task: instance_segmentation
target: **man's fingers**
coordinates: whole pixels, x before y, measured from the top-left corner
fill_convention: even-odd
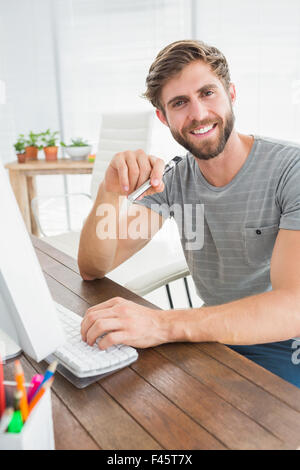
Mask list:
[[[143,183],[149,179],[152,169],[152,165],[150,160],[148,156],[144,153],[143,154],[139,154],[137,158],[137,162],[139,166],[140,171],[139,178],[136,185],[136,188],[140,187]]]
[[[122,192],[125,193],[129,190],[129,182],[128,171],[128,167],[125,160],[123,152],[119,154],[116,154],[116,155],[113,161],[113,166],[117,171],[118,172],[119,184]]]
[[[164,191],[165,186],[163,180],[159,185],[158,187],[154,188],[152,187],[150,188],[137,198],[137,200],[140,200],[145,196],[153,194]]]
[[[104,350],[114,345],[121,344],[126,344],[126,336],[124,331],[115,331],[105,335],[105,336],[98,341],[97,342],[99,349]]]
[[[152,185],[155,189],[159,188],[160,184],[161,184],[164,170],[165,166],[165,162],[162,159],[151,156],[149,156],[152,165],[152,169],[150,177],[150,180]]]
[[[140,176],[140,170],[139,166],[137,162],[137,155],[133,152],[128,152],[126,156],[126,163],[128,167],[129,183],[129,191],[131,192],[135,190]]]
[[[117,316],[113,310],[114,309],[108,309],[104,310],[100,310],[92,312],[85,316],[81,324],[81,336],[83,341],[87,341],[87,333],[91,327],[100,317],[101,315],[101,319],[110,319],[117,318]]]
[[[151,155],[148,155],[141,149],[133,151],[126,151],[115,154],[105,174],[105,182],[107,191],[120,193],[124,195],[132,192],[149,179],[153,188],[159,190],[162,179],[165,166],[164,160]]]
[[[97,305],[88,309],[83,320],[81,324],[81,334],[83,341],[86,341],[87,332],[91,326],[99,317],[101,314],[101,318],[115,318],[118,316],[113,309],[114,306],[124,299],[116,298],[110,299],[107,301]]]
[[[163,174],[165,166],[165,162],[162,159],[149,155],[148,158],[152,166],[152,170],[149,178],[151,183],[151,187],[140,196],[136,200],[140,200],[145,196],[164,191],[165,186],[163,180]]]
[[[151,155],[147,155],[144,151],[140,149],[141,150],[120,152],[115,155],[111,163],[111,167],[117,174],[118,182],[112,183],[115,177],[113,173],[109,173],[107,177],[110,182],[110,188],[115,188],[116,184],[119,186],[119,191],[124,194],[132,192],[139,187],[146,181],[150,179],[153,188],[158,189],[161,183],[165,166],[165,162],[160,158]]]
[[[95,342],[98,337],[113,331],[122,329],[122,323],[120,319],[112,318],[107,319],[105,318],[98,318],[89,328],[86,333],[86,341],[90,346],[94,345]]]
[[[85,316],[92,312],[102,309],[106,309],[111,307],[124,301],[124,299],[120,297],[114,297],[110,299],[108,299],[108,300],[95,305],[87,309]]]

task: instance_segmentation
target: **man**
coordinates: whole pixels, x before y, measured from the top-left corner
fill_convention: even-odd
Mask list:
[[[272,139],[237,133],[234,127],[233,105],[236,97],[235,86],[231,83],[226,59],[219,50],[198,41],[178,41],[168,46],[160,52],[149,70],[145,95],[155,107],[157,116],[170,130],[175,140],[188,150],[187,156],[161,180],[165,162],[139,150],[121,152],[114,157],[99,188],[97,199],[82,231],[78,261],[83,279],[90,280],[102,277],[143,247],[153,235],[149,227],[160,227],[171,211],[177,221],[171,207],[204,204],[204,245],[192,250],[186,242],[184,229],[182,235],[182,244],[189,268],[199,294],[206,304],[202,308],[162,311],[153,310],[119,298],[112,299],[89,309],[82,323],[82,338],[92,345],[100,335],[107,333],[98,345],[104,349],[114,344],[122,343],[143,348],[168,342],[185,341],[197,342],[210,341],[223,343],[300,387],[299,368],[292,359],[295,342],[291,339],[300,335],[300,146]],[[97,235],[97,208],[105,203],[116,208],[117,234],[135,218],[131,208],[122,219],[119,208],[119,196],[124,198],[150,177],[152,187],[138,203],[144,232],[139,240],[129,236],[106,240]],[[193,216],[189,223],[197,223]]]

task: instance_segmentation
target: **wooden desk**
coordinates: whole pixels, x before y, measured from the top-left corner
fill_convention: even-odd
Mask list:
[[[178,343],[166,345],[139,351],[140,355],[136,363],[82,390],[76,389],[60,375],[56,374],[52,395],[56,449],[153,449],[296,449],[300,443],[300,390],[222,345],[213,343],[191,344]],[[83,316],[88,306],[119,295],[145,305],[152,305],[106,278],[91,282],[82,282],[75,261],[42,241],[33,237],[35,248],[52,294],[55,300]],[[24,356],[20,359],[28,378],[37,372],[44,372],[47,365],[43,362],[38,364]],[[13,378],[13,362],[4,366],[7,380]]]
[[[29,233],[36,235],[38,235],[38,229],[33,216],[31,208],[31,201],[36,195],[36,189],[35,176],[40,175],[77,174],[88,174],[92,173],[93,163],[85,160],[79,161],[73,161],[69,159],[61,159],[54,162],[48,162],[44,160],[30,161],[23,164],[16,162],[6,164],[5,167],[9,172],[9,178],[22,215]]]

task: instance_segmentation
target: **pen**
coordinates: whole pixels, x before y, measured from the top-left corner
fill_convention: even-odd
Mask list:
[[[4,380],[3,365],[1,355],[0,358],[0,419],[6,407],[5,393],[4,384]]]
[[[150,181],[152,181],[149,179],[138,188],[130,194],[128,196],[128,201],[133,202],[148,189],[152,186]],[[164,170],[163,175],[163,176],[169,171],[177,165],[182,159],[182,157],[176,156],[167,163]]]
[[[11,420],[14,413],[14,409],[11,407],[10,407],[5,410],[0,421],[0,434],[5,432],[9,425]]]
[[[22,395],[20,398],[20,408],[22,416],[23,422],[25,422],[28,416],[28,404],[26,391],[25,387],[25,383],[23,369],[19,360],[15,360],[15,369],[16,373],[15,378],[17,385],[17,391],[21,391]]]
[[[35,393],[38,393],[45,382],[49,380],[54,374],[58,363],[59,362],[56,361],[52,362],[46,371],[42,381],[35,391]],[[31,397],[31,401],[32,399],[34,397]]]
[[[44,383],[40,389],[34,396],[31,401],[29,405],[29,413],[31,413],[31,412],[35,406],[42,397],[46,391],[48,389],[51,387],[54,380],[54,376],[52,376]]]

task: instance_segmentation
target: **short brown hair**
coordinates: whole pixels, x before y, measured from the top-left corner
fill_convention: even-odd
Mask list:
[[[209,65],[211,69],[222,82],[225,90],[229,91],[230,77],[228,64],[225,57],[216,47],[210,46],[201,41],[195,40],[181,40],[170,44],[160,51],[150,68],[146,81],[147,91],[142,95],[151,102],[154,107],[159,109],[164,112],[163,107],[160,102],[162,88],[169,79],[173,77],[183,69],[187,65],[196,60],[201,60]]]

